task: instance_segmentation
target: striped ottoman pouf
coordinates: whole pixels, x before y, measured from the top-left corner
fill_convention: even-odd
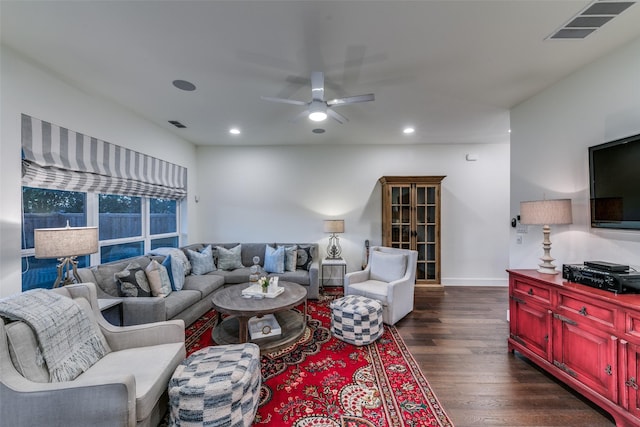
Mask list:
[[[360,296],[350,295],[338,299],[332,302],[330,306],[332,312],[331,325],[331,331],[335,337],[343,341],[356,345],[366,345],[372,343],[382,335],[384,331],[382,312],[382,306],[380,302],[376,300]]]
[[[229,345],[207,347],[192,354],[177,367],[169,383],[170,426],[201,426],[206,425],[238,427],[252,425],[258,406],[261,382],[260,350],[257,345],[250,343]]]

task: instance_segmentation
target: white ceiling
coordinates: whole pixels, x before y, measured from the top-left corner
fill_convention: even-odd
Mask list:
[[[159,1],[151,0],[123,1],[0,1],[1,42],[83,90],[110,99],[197,145],[464,143],[509,143],[509,109],[578,69],[626,43],[640,37],[640,4],[633,6],[584,40],[544,40],[592,2],[579,0],[550,0],[334,1],[311,0],[287,1]],[[324,71],[326,80],[325,99],[374,92],[376,101],[344,106],[337,110],[351,121],[343,124],[330,120],[319,125],[306,119],[290,122],[304,107],[262,101],[259,96],[284,97],[306,101],[310,100],[310,71]],[[179,91],[171,84],[176,78],[191,81],[198,87],[194,92]],[[415,135],[405,136],[400,131],[408,123],[416,127]],[[237,137],[227,133],[230,126],[239,126],[243,133]],[[188,128],[175,129],[167,120],[179,120]],[[319,126],[327,130],[321,136],[310,132]]]

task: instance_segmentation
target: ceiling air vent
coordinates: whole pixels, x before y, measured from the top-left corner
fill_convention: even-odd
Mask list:
[[[186,128],[186,126],[181,123],[181,122],[173,120],[169,120],[168,122],[178,128]]]
[[[636,3],[635,1],[619,1],[597,0],[588,5],[584,10],[573,17],[564,25],[546,39],[583,39]]]

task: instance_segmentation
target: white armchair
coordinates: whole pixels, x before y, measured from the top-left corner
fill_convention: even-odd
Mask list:
[[[360,295],[380,301],[383,307],[383,322],[392,326],[413,310],[415,281],[418,251],[378,246],[372,246],[370,250],[369,263],[364,270],[345,274],[344,289],[344,295]]]

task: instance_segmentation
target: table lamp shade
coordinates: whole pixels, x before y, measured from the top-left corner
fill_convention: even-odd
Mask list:
[[[329,233],[344,233],[345,228],[344,225],[344,220],[324,220],[324,232]]]
[[[63,258],[90,254],[98,252],[98,227],[66,227],[64,228],[54,228],[38,229],[34,230],[35,244],[35,258]]]
[[[557,199],[553,200],[527,201],[520,203],[520,223],[527,225],[541,225],[568,224],[572,224],[572,208],[570,199]]]

